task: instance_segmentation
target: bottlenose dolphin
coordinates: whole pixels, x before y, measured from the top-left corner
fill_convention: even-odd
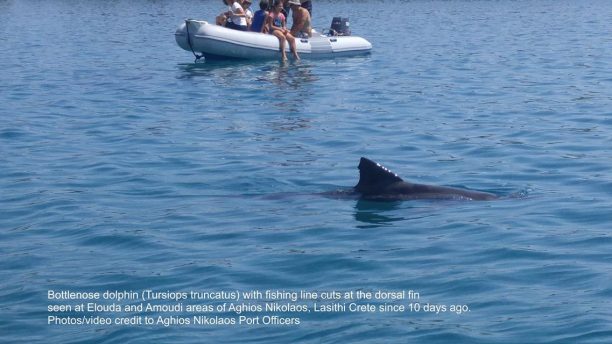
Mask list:
[[[358,168],[360,172],[360,178],[358,183],[353,189],[359,196],[359,198],[370,200],[387,200],[391,201],[400,200],[425,199],[475,200],[492,200],[498,198],[496,195],[489,193],[464,189],[442,186],[437,186],[411,183],[404,180],[394,173],[385,167],[367,158],[361,157]]]

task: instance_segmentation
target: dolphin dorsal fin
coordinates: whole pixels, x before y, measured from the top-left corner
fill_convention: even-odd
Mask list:
[[[367,192],[372,186],[379,186],[382,184],[389,184],[404,181],[399,176],[380,164],[363,157],[362,156],[358,167],[360,172],[360,178],[358,183],[355,187],[356,190],[360,192]]]

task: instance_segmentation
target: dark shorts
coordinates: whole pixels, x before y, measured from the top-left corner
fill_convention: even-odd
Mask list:
[[[234,24],[236,23],[231,22],[227,22],[226,26],[225,26],[226,28],[238,30],[243,31],[248,31],[247,26],[242,26]]]

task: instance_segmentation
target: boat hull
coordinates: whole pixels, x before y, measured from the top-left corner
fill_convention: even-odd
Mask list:
[[[280,59],[279,40],[273,35],[229,29],[203,21],[193,20],[186,20],[177,29],[175,33],[175,40],[182,49],[201,55],[209,59],[227,58],[248,59]],[[296,38],[296,46],[301,58],[327,58],[339,56],[352,56],[370,53],[372,47],[371,43],[361,37],[353,36],[330,36],[318,35],[310,38]],[[288,44],[286,50],[289,51]]]

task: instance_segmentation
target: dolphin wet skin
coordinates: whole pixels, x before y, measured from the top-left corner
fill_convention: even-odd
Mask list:
[[[493,200],[499,198],[495,195],[490,193],[450,187],[418,184],[407,182],[400,178],[399,176],[383,166],[369,159],[362,157],[359,164],[360,178],[358,183],[354,188],[354,192],[358,193],[360,198],[370,200],[387,200],[391,201],[400,200],[423,199],[475,200]]]

